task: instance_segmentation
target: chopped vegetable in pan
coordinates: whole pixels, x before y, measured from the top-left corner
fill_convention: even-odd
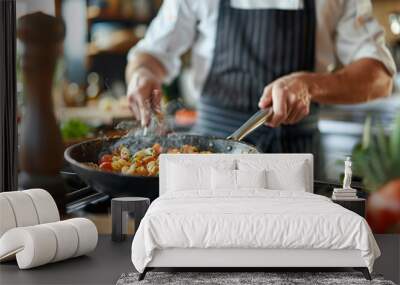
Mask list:
[[[97,168],[104,171],[110,171],[129,175],[144,176],[158,176],[159,172],[159,162],[158,158],[161,153],[181,153],[185,154],[192,153],[212,153],[209,151],[201,151],[195,146],[186,144],[176,148],[169,148],[164,150],[160,144],[156,143],[151,147],[142,149],[134,153],[132,153],[127,147],[122,145],[111,154],[106,154],[101,157],[98,164],[92,163],[85,164],[90,167]]]

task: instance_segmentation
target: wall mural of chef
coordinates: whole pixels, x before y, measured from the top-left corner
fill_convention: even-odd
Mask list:
[[[159,155],[163,153],[314,153],[315,193],[335,198],[354,196],[363,207],[375,232],[399,232],[399,203],[385,216],[387,209],[373,205],[372,201],[393,201],[400,201],[398,182],[400,172],[391,170],[399,169],[400,117],[395,128],[391,125],[400,105],[399,89],[396,83],[396,66],[389,48],[396,40],[388,27],[386,10],[393,11],[397,6],[366,0],[207,0],[201,1],[179,0],[114,0],[78,1],[42,0],[35,2],[24,0],[17,4],[17,16],[26,15],[34,25],[40,19],[62,18],[65,24],[64,57],[57,66],[56,74],[62,74],[62,80],[55,79],[47,88],[48,99],[41,101],[54,101],[53,128],[60,131],[58,144],[54,142],[56,136],[43,134],[50,129],[34,127],[28,114],[37,114],[43,121],[48,122],[45,112],[24,112],[45,104],[30,104],[31,93],[22,80],[18,85],[18,121],[39,138],[53,138],[46,143],[59,146],[57,174],[61,171],[64,181],[71,180],[70,168],[91,187],[85,194],[89,204],[94,194],[99,208],[109,202],[109,197],[126,194],[127,189],[135,189],[135,195],[154,199],[158,197]],[[36,144],[36,151],[25,151],[32,142],[31,135],[21,135],[19,152],[43,157],[48,151],[43,142]],[[352,179],[347,175],[345,187],[354,193],[342,193],[343,161],[348,155],[353,164]],[[80,207],[78,196],[71,198],[66,210],[71,212]],[[368,113],[373,115],[366,132],[362,135],[363,125]],[[17,58],[19,63],[29,49],[20,49]],[[48,166],[48,160],[24,158],[25,162],[40,161]],[[61,166],[63,149],[69,166]],[[254,119],[250,127],[242,127],[249,118]],[[18,65],[17,74],[24,73],[24,65]],[[28,168],[20,161],[20,174]],[[379,121],[385,128],[376,133]],[[27,43],[20,39],[17,49]],[[76,192],[73,186],[64,193]]]
[[[33,266],[44,265],[42,269],[17,274],[16,262],[7,262],[0,270],[6,284],[13,284],[22,278],[38,284],[44,279],[70,284],[103,283],[132,284],[145,278],[151,283],[186,283],[190,279],[219,284],[239,279],[249,284],[257,280],[319,280],[311,283],[353,283],[360,278],[400,283],[400,29],[400,0],[17,0],[0,1],[0,35],[0,117],[0,199],[0,244],[0,262],[15,256],[20,269],[27,269],[22,260],[27,248],[14,241],[32,236]],[[62,264],[63,243],[84,247],[78,231],[90,232],[92,253],[88,257]],[[53,227],[48,221],[88,217],[91,222],[77,225],[76,239],[67,231]],[[35,226],[54,231],[51,243],[44,243]],[[48,203],[58,219],[46,218]],[[277,272],[257,272],[270,267],[284,269]],[[133,271],[121,274],[121,267]],[[202,266],[202,272],[189,272]]]
[[[254,144],[263,152],[313,152],[318,164],[319,152],[318,110],[320,104],[350,104],[359,103],[390,95],[392,88],[392,79],[396,71],[393,59],[384,43],[383,31],[372,15],[371,1],[356,1],[302,0],[287,1],[233,0],[207,1],[166,0],[144,37],[129,53],[126,79],[128,86],[127,94],[134,116],[141,121],[143,126],[147,125],[153,112],[159,112],[162,93],[153,91],[160,89],[162,84],[170,82],[179,74],[181,63],[180,56],[191,47],[192,82],[198,97],[199,117],[194,131],[202,134],[225,137],[231,133],[260,108],[272,107],[274,114],[271,120],[248,137],[247,142]]]

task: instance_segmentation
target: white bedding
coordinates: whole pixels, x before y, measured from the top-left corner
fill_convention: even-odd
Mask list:
[[[379,249],[367,223],[362,217],[332,202],[326,197],[309,193],[297,191],[272,191],[257,189],[250,189],[221,194],[220,198],[204,195],[199,197],[196,191],[185,191],[184,196],[172,193],[168,193],[160,197],[153,202],[141,223],[132,243],[132,261],[136,269],[141,273],[152,258],[155,249],[176,248],[254,248],[325,249],[359,249],[367,267],[372,271],[374,261],[380,254]]]

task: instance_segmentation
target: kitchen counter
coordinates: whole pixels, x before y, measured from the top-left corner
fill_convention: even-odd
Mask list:
[[[339,176],[343,171],[343,160],[346,156],[351,155],[352,149],[361,140],[365,120],[369,114],[374,122],[380,122],[388,133],[391,129],[395,117],[400,111],[400,93],[396,93],[390,97],[372,101],[367,103],[354,105],[338,105],[322,106],[320,113],[319,129],[321,133],[322,149],[325,173],[327,179],[335,181],[339,181]]]
[[[400,111],[400,93],[395,93],[389,97],[372,101],[367,103],[351,105],[338,105],[322,106],[320,119],[330,121],[330,120],[350,122],[355,123],[359,123],[363,124],[367,116],[370,115],[375,119],[381,119],[383,123],[391,123],[396,114]]]

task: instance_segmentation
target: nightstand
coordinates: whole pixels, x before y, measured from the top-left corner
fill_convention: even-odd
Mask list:
[[[150,204],[150,199],[142,197],[121,197],[117,198],[113,198],[111,201],[112,230],[112,241],[120,242],[124,240],[126,232],[127,224],[127,218],[129,213],[134,214],[135,224],[135,231],[136,231]]]
[[[332,199],[333,202],[338,204],[345,208],[354,212],[358,214],[363,217],[365,217],[365,202],[366,200],[362,198],[358,198],[356,199],[343,199],[337,200],[339,199]]]

